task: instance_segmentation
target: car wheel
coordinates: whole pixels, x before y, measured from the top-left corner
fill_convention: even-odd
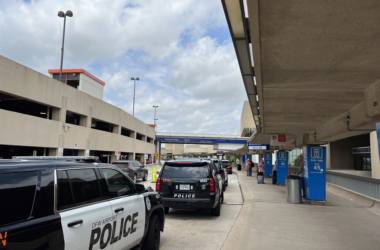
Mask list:
[[[137,183],[137,175],[135,174],[133,179],[134,183]]]
[[[143,178],[143,181],[146,181],[148,176],[148,172],[147,174],[146,172]]]
[[[150,219],[149,226],[146,237],[143,244],[141,249],[144,250],[158,250],[160,246],[160,223],[159,219],[157,215],[152,215],[154,216]]]
[[[228,178],[226,181],[226,186],[228,186]]]
[[[222,192],[221,201],[222,204],[224,201],[224,192]]]
[[[170,213],[169,212],[169,207],[164,207],[165,213],[166,214]]]
[[[221,202],[220,203],[221,198],[220,198],[216,207],[211,209],[211,214],[214,216],[220,216]]]
[[[223,186],[222,190],[223,190],[224,192],[226,187],[224,183]]]

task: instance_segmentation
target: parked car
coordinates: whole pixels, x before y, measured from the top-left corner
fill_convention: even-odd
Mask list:
[[[0,161],[0,194],[1,200],[0,213],[0,249],[21,249],[25,250],[34,249],[68,249],[72,250],[87,249],[159,249],[160,239],[160,232],[164,231],[165,215],[161,196],[150,189],[145,189],[144,185],[136,184],[118,168],[108,164],[68,162],[44,159],[46,160],[14,160]]]
[[[222,163],[222,161],[216,158],[213,158],[211,159],[216,167],[222,178],[223,182],[223,191],[225,191],[225,190],[228,185],[228,174],[226,168],[223,168]],[[225,173],[221,173],[220,170],[223,170],[224,172]]]
[[[169,161],[164,164],[161,170],[160,175],[156,183],[156,189],[162,196],[166,215],[169,211],[169,208],[182,209],[192,209],[205,208],[210,209],[212,214],[216,216],[220,216],[220,208],[223,201],[223,184],[221,175],[220,174],[225,172],[221,169],[219,172],[212,161],[204,161],[189,159],[185,161]]]
[[[139,180],[141,177],[143,181],[146,181],[148,177],[148,169],[146,169],[144,165],[143,166],[140,162],[133,160],[119,160],[114,162],[111,164],[119,168],[125,173],[136,183],[138,178]]]
[[[226,160],[222,160],[222,163],[224,170],[225,168],[228,174],[232,174],[232,165],[230,161]]]

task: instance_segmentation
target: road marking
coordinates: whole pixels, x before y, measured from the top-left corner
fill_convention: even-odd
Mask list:
[[[173,242],[177,237],[181,236],[182,232],[186,229],[190,228],[193,224],[194,223],[189,223],[191,224],[187,227],[182,229],[179,234],[175,237],[173,238],[171,242]]]

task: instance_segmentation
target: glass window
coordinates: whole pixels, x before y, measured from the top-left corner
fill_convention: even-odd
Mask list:
[[[208,167],[206,166],[186,166],[186,165],[178,167],[176,166],[170,166],[166,165],[163,169],[161,176],[167,178],[177,178],[175,177],[182,178],[209,178],[209,174]]]
[[[35,198],[37,182],[38,182],[38,172],[22,172],[18,173],[12,173],[0,174],[0,226],[28,219],[31,215],[33,210],[33,203]]]
[[[68,179],[66,171],[58,171],[57,175],[58,177],[58,204],[57,209],[60,210],[66,209],[75,206],[71,189],[69,180]]]
[[[122,162],[124,163],[114,162],[111,164],[121,169],[128,168],[129,168],[129,163],[126,163]]]
[[[71,187],[74,198],[75,205],[78,206],[87,204],[102,200],[101,199],[101,195],[100,188],[94,169],[82,169],[78,170],[68,170],[67,173],[70,180]]]
[[[110,195],[111,198],[129,195],[132,194],[132,188],[133,186],[126,177],[122,174],[115,170],[109,169],[101,169],[106,181]]]

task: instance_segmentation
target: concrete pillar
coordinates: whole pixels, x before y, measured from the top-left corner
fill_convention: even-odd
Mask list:
[[[48,149],[49,151],[49,156],[58,156],[58,148],[50,148]]]
[[[380,168],[379,155],[378,146],[377,133],[378,132],[374,131],[370,133],[370,138],[371,156],[371,164],[372,178],[380,179]]]
[[[78,150],[78,156],[86,156],[85,152],[87,151],[83,150]]]
[[[85,127],[87,127],[87,116],[80,115],[80,121],[79,125]]]
[[[121,126],[117,125],[113,125],[113,133],[120,135],[121,133]]]
[[[118,156],[114,154],[111,154],[111,158],[109,163],[111,163],[117,160],[118,160]]]
[[[135,158],[135,153],[129,153],[128,156],[128,160],[134,160]]]

